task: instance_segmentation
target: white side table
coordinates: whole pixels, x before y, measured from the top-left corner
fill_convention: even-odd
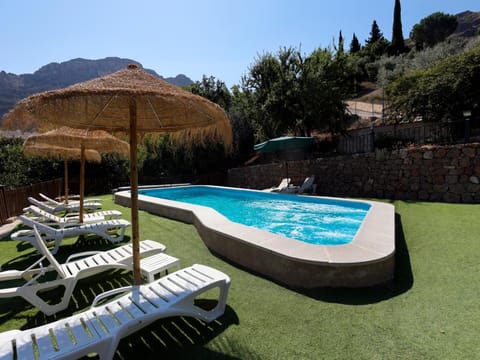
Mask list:
[[[140,266],[142,274],[147,278],[148,282],[151,282],[155,280],[155,276],[162,273],[164,270],[167,274],[169,269],[175,266],[177,269],[180,268],[180,260],[170,255],[163,253],[159,253],[152,256],[147,257],[140,260]]]

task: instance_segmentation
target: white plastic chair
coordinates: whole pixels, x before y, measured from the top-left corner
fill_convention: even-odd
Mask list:
[[[121,219],[117,219],[105,220],[96,222],[79,224],[75,226],[71,226],[62,228],[55,228],[24,215],[20,215],[19,218],[25,225],[32,228],[36,226],[44,241],[55,241],[54,248],[51,253],[56,253],[64,238],[75,237],[82,235],[95,234],[113,243],[119,242],[123,240],[126,229],[131,224],[127,220]],[[10,235],[12,240],[23,241],[29,241],[35,248],[37,243],[33,230],[20,230]]]
[[[98,274],[111,269],[132,269],[133,248],[131,244],[129,244],[106,251],[84,252],[71,255],[64,264],[60,264],[49,250],[41,239],[35,226],[33,230],[37,241],[36,247],[40,252],[42,257],[28,268],[22,271],[16,270],[8,270],[0,272],[0,281],[22,279],[26,281],[22,286],[4,289],[0,289],[0,298],[22,297],[47,315],[51,315],[68,307],[71,296],[78,280]],[[140,254],[144,257],[162,252],[166,249],[163,244],[150,240],[140,241]],[[63,285],[65,289],[60,301],[55,304],[45,302],[38,294],[43,291],[53,289]],[[40,282],[46,274],[51,272],[56,272],[58,278],[52,281]],[[48,261],[48,265],[43,263]]]
[[[98,354],[101,359],[112,359],[120,340],[159,319],[174,316],[192,316],[207,322],[211,322],[223,314],[225,310],[230,279],[226,274],[212,268],[201,265],[193,265],[148,284],[112,290],[97,296],[90,309],[76,315],[28,330],[13,330],[0,334],[0,359],[13,359],[13,355],[17,354],[17,359],[74,359],[92,353]],[[210,311],[205,310],[194,304],[195,298],[212,288],[219,288],[218,304]],[[123,292],[125,295],[98,306],[99,301]]]

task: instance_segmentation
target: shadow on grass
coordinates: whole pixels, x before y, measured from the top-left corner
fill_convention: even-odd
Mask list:
[[[225,312],[221,317],[210,323],[206,323],[198,319],[190,317],[172,317],[159,320],[145,328],[126,338],[121,340],[116,353],[115,359],[132,359],[136,358],[149,359],[197,359],[241,359],[220,352],[224,349],[229,351],[225,351],[232,353],[232,349],[239,349],[235,353],[245,354],[245,348],[226,338],[222,343],[219,352],[203,347],[226,330],[231,325],[239,323],[239,319],[233,309],[227,305]]]
[[[379,302],[399,295],[409,290],[413,285],[413,276],[411,267],[410,258],[404,234],[400,215],[395,213],[395,260],[394,279],[389,283],[382,286],[363,288],[323,288],[304,290],[298,292],[316,299],[328,302],[355,305],[369,304]]]
[[[103,250],[111,248],[114,244],[108,240],[101,237],[97,235],[92,234],[90,235],[83,235],[79,236],[75,242],[69,245],[60,245],[58,253],[59,253],[64,249],[68,249],[69,253],[83,251],[90,251]],[[34,249],[30,242],[26,241],[19,241],[16,247],[19,252],[25,251],[29,249],[29,248]],[[115,244],[121,244],[130,242],[131,236],[125,235],[121,241]],[[55,241],[53,240],[46,243],[51,249],[55,242]],[[14,241],[9,238],[8,241]]]

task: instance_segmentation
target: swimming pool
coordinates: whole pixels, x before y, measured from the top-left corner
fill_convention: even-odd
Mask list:
[[[157,215],[192,224],[195,226],[202,240],[211,251],[226,260],[267,278],[290,287],[306,288],[329,287],[359,287],[379,285],[391,281],[394,273],[395,233],[395,210],[393,205],[387,203],[373,201],[290,195],[292,201],[297,199],[299,203],[316,199],[323,202],[352,202],[358,204],[368,204],[368,209],[352,240],[348,243],[333,245],[314,244],[296,240],[286,236],[232,221],[211,207],[149,196],[141,189],[137,200],[139,208]],[[268,194],[255,190],[210,186],[202,188],[213,188],[228,192],[238,191],[262,198]],[[115,192],[115,203],[125,206],[130,206],[130,191]],[[180,190],[187,187],[175,187],[170,190]]]
[[[234,222],[268,231],[272,233],[283,235],[293,239],[313,244],[330,245],[337,245],[346,244],[352,241],[370,207],[369,203],[348,201],[337,199],[328,199],[316,197],[301,197],[294,195],[265,192],[255,192],[238,189],[231,189],[203,186],[183,187],[140,190],[138,194],[210,207]]]

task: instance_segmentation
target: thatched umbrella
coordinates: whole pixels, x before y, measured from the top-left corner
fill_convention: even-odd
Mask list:
[[[117,153],[123,155],[128,155],[129,151],[129,144],[102,130],[93,130],[63,127],[40,134],[30,136],[24,143],[24,154],[38,155],[38,148],[46,149],[51,145],[53,149],[57,148],[64,149],[79,150],[73,153],[80,155],[75,159],[80,161],[80,208],[79,221],[83,222],[84,207],[85,167],[86,155],[87,151],[95,151],[102,154],[107,153]],[[65,193],[66,201],[68,204],[68,180],[67,165],[65,160]],[[49,155],[52,153],[42,150],[39,155]],[[62,158],[61,152],[56,156]]]
[[[232,142],[232,132],[230,123],[222,108],[204,98],[192,94],[168,83],[146,72],[135,65],[130,65],[125,69],[109,75],[81,83],[59,90],[50,91],[34,95],[18,103],[17,107],[23,108],[43,122],[82,128],[128,132],[130,137],[131,200],[134,283],[140,284],[140,276],[138,212],[137,136],[138,133],[156,132],[163,133],[176,133],[185,141],[202,139],[206,137],[216,137],[222,140],[228,149]]]
[[[36,145],[27,143],[28,138],[24,145],[23,151],[26,156],[47,158],[51,159],[62,160],[64,161],[64,176],[65,198],[67,204],[68,202],[68,161],[81,161],[81,149],[74,149],[42,144],[36,144]],[[84,155],[85,161],[95,163],[101,163],[101,157],[100,153],[94,150],[85,150]]]

